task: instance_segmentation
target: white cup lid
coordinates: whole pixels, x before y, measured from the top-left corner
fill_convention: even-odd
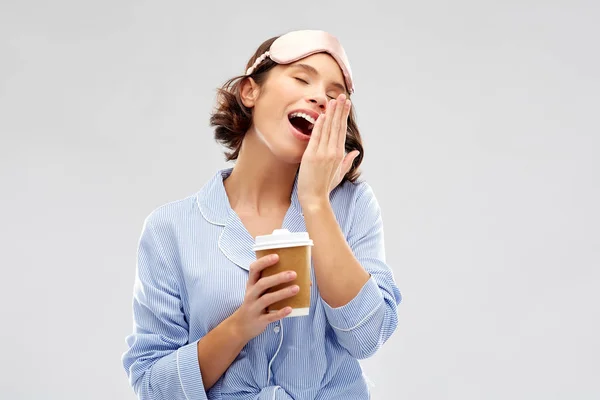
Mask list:
[[[308,232],[290,232],[286,229],[276,229],[269,235],[257,236],[253,248],[254,251],[269,249],[303,246],[312,246],[313,242],[309,237]]]

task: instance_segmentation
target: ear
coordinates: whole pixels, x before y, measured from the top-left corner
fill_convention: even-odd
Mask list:
[[[248,108],[254,107],[260,91],[258,85],[252,78],[248,77],[241,82],[240,89],[240,96],[243,104]]]

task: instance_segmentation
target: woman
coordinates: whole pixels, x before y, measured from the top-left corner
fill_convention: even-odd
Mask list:
[[[357,180],[363,150],[348,98],[354,89],[350,68],[345,52],[335,37],[323,31],[296,31],[264,42],[248,62],[246,74],[228,81],[220,91],[218,105],[211,118],[217,140],[228,148],[227,159],[236,161],[234,167],[219,171],[198,193],[155,209],[146,219],[140,240],[134,292],[134,333],[127,338],[129,348],[122,358],[132,386],[140,399],[369,399],[369,390],[358,361],[374,354],[395,331],[400,293],[385,259],[380,210],[370,186]],[[308,232],[314,243],[312,252],[310,316],[284,318],[291,310],[270,314],[264,310],[268,305],[296,294],[288,288],[267,295],[264,290],[295,278],[286,273],[260,279],[260,271],[278,261],[274,255],[256,259],[252,246],[257,235],[269,234],[277,228]]]

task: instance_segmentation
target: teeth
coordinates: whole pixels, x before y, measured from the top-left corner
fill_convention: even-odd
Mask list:
[[[291,114],[290,113],[290,118],[297,117],[301,117],[305,119],[312,124],[316,124],[316,120],[310,116],[304,113],[299,112],[295,112]]]

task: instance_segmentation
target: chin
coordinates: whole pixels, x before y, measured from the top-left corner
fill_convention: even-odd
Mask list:
[[[305,149],[291,149],[282,149],[274,152],[275,156],[282,161],[289,164],[300,164]]]
[[[289,132],[289,128],[286,126],[282,133],[278,128],[276,135],[262,135],[262,136],[271,152],[273,153],[276,158],[288,164],[300,164],[301,161],[308,144],[307,142],[301,142],[294,138]]]

